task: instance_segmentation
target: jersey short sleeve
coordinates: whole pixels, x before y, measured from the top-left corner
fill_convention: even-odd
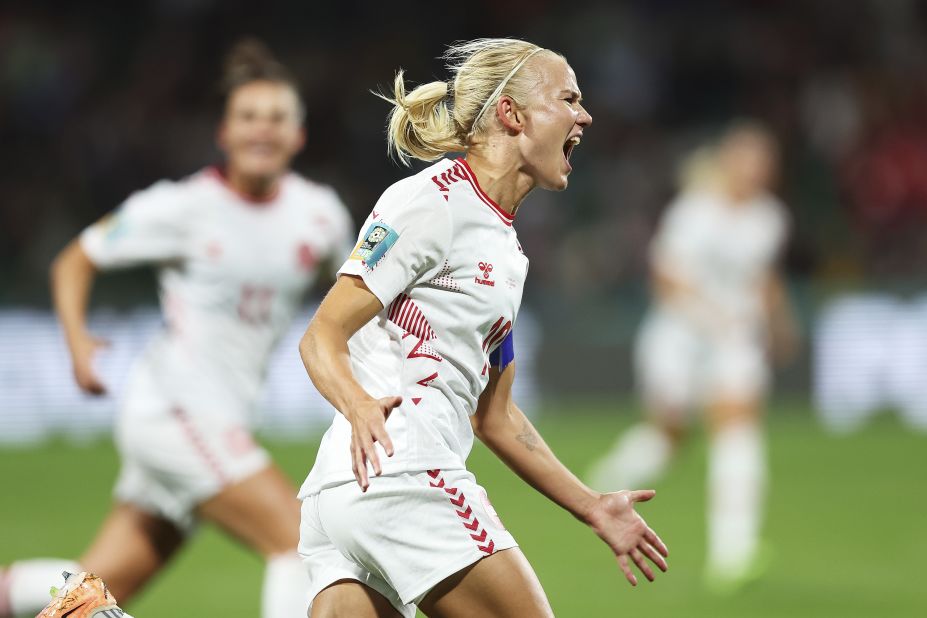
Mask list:
[[[101,269],[127,267],[147,263],[165,262],[183,257],[186,243],[186,220],[184,204],[177,183],[162,181],[147,189],[134,193],[115,211],[84,230],[80,237],[81,246],[94,264]]]
[[[450,247],[452,232],[451,219],[446,204],[423,192],[403,203],[395,201],[395,196],[388,191],[380,200],[363,226],[357,244],[337,274],[358,275],[385,307],[402,292],[442,266]]]

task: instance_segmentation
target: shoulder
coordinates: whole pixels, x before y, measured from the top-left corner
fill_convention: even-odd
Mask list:
[[[332,186],[314,181],[296,172],[290,172],[285,179],[288,189],[300,197],[306,199],[312,203],[319,204],[325,206],[341,206],[341,201],[337,192]]]
[[[446,160],[442,160],[411,176],[399,180],[386,189],[378,200],[375,211],[384,217],[399,217],[403,218],[422,217],[433,221],[450,221],[450,210],[446,199],[433,179],[437,175],[447,170],[452,164]]]
[[[664,214],[664,219],[666,223],[674,227],[682,226],[687,227],[703,221],[711,215],[712,211],[716,209],[718,198],[708,191],[698,190],[700,191],[685,191],[676,196],[669,204]]]
[[[159,180],[147,187],[134,192],[127,197],[122,206],[124,210],[142,211],[164,215],[175,213],[185,212],[204,202],[203,197],[208,188],[208,182],[205,170],[178,180],[168,179]]]
[[[352,221],[350,213],[335,188],[329,185],[317,182],[295,172],[290,172],[284,180],[289,197],[288,201],[302,212],[311,212],[316,218],[329,219],[345,223]]]

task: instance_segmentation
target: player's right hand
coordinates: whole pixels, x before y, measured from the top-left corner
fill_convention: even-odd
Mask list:
[[[351,453],[353,474],[363,492],[369,488],[369,478],[367,465],[368,460],[377,476],[381,474],[382,470],[374,443],[379,442],[389,458],[393,455],[394,449],[390,438],[385,428],[385,422],[392,410],[402,404],[402,398],[398,396],[389,396],[355,405],[346,417],[352,427]]]
[[[92,395],[102,395],[106,393],[106,388],[94,369],[93,363],[96,353],[100,349],[109,347],[109,342],[86,333],[71,342],[71,351],[73,368],[75,380],[81,390]]]

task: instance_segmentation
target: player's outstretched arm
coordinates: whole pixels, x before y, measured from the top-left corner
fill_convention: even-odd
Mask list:
[[[653,581],[654,573],[648,560],[664,571],[668,568],[665,559],[668,554],[666,546],[634,509],[634,503],[651,499],[655,492],[651,490],[627,491],[601,494],[588,488],[559,461],[524,414],[511,400],[511,387],[514,377],[514,361],[501,372],[493,368],[488,385],[481,396],[476,413],[471,419],[475,434],[509,467],[533,487],[591,527],[601,539],[607,543],[616,556],[620,567],[631,584],[636,585],[637,579],[629,565],[632,560],[649,581]]]
[[[106,341],[96,338],[88,331],[86,316],[89,297],[97,272],[96,267],[81,247],[79,240],[75,239],[59,252],[50,268],[50,285],[55,310],[65,336],[67,345],[71,355],[75,380],[81,390],[94,395],[100,395],[106,392],[105,386],[93,369],[93,359],[97,350],[108,345]]]
[[[352,466],[356,480],[364,492],[369,486],[367,466],[368,460],[377,476],[382,470],[374,443],[379,442],[389,457],[393,454],[393,446],[385,428],[385,421],[391,411],[401,403],[401,397],[395,396],[377,399],[368,394],[357,381],[351,368],[348,340],[382,309],[382,304],[359,277],[344,275],[339,278],[317,310],[299,344],[300,355],[311,380],[318,390],[352,424]]]

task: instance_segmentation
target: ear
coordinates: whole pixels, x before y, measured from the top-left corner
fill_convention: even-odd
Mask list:
[[[516,135],[524,131],[525,128],[524,123],[525,120],[523,112],[519,110],[513,99],[507,95],[503,95],[498,100],[496,106],[496,114],[506,131],[511,134]]]

